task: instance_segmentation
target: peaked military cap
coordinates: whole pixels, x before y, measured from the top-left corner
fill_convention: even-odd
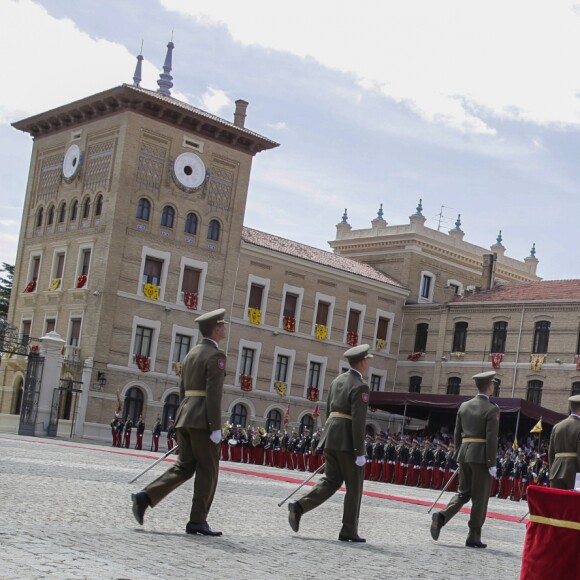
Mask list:
[[[370,345],[366,344],[362,344],[349,349],[344,353],[344,357],[350,361],[360,359],[369,358],[373,358],[373,355],[369,354],[370,349]]]
[[[473,379],[477,381],[478,380],[484,380],[489,379],[495,377],[497,373],[494,371],[486,371],[472,376]]]
[[[580,394],[576,395],[575,395],[568,398],[568,401],[571,403],[580,404]]]
[[[202,315],[195,320],[196,323],[205,322],[212,322],[220,324],[225,324],[229,323],[223,318],[226,312],[226,308],[221,308],[216,310],[206,313]]]

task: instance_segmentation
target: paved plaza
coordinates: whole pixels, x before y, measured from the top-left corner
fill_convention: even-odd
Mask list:
[[[208,521],[213,528],[224,531],[223,537],[188,536],[183,532],[188,518],[192,488],[189,481],[152,510],[147,510],[143,527],[138,526],[132,517],[130,495],[164,471],[169,463],[162,462],[133,484],[127,483],[161,454],[108,447],[95,443],[0,434],[0,579],[130,579],[134,580],[199,578],[262,579],[322,578],[391,579],[518,579],[526,525],[517,521],[527,510],[527,504],[492,498],[482,539],[490,544],[486,551],[464,548],[467,531],[467,514],[459,514],[442,532],[438,543],[430,539],[428,507],[436,496],[434,491],[365,481],[359,533],[368,539],[366,544],[348,544],[336,541],[341,523],[343,492],[338,492],[327,504],[303,517],[299,534],[292,533],[287,522],[287,506],[276,507],[308,474],[222,461],[217,495]]]

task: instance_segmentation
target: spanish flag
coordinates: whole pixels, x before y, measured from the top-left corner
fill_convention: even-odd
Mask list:
[[[517,450],[518,448],[517,436],[515,436],[514,439],[512,446],[513,451],[514,450]]]
[[[535,426],[531,429],[530,433],[541,433],[542,431],[542,420],[540,417],[540,419]]]

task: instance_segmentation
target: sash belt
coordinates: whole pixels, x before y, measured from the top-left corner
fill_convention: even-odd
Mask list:
[[[580,522],[562,520],[535,515],[531,515],[529,518],[530,521],[536,523],[543,524],[570,529],[579,530],[580,532]]]
[[[487,441],[486,439],[480,438],[463,438],[462,441],[462,443],[486,443]]]
[[[561,452],[555,454],[555,457],[561,458],[562,457],[577,457],[577,454],[574,452]]]
[[[185,392],[184,396],[187,397],[197,397],[195,396],[201,397],[205,397],[207,393],[206,392],[205,390],[185,390]]]
[[[329,414],[329,418],[341,418],[345,419],[352,420],[352,416],[348,414],[339,412],[332,412]]]

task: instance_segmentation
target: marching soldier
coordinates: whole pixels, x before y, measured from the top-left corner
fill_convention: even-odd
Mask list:
[[[134,447],[138,450],[141,450],[142,448],[143,437],[145,429],[145,424],[143,420],[142,415],[140,415],[138,420],[136,432],[137,432],[136,439],[136,447]]]
[[[394,475],[395,468],[396,454],[396,441],[393,437],[389,435],[385,447],[385,454],[382,474],[381,481],[388,483],[392,483]]]
[[[167,431],[167,447],[168,451],[174,448],[174,441],[176,438],[176,432],[174,424],[174,420],[170,419],[169,424]]]
[[[222,436],[221,423],[221,407],[227,355],[219,349],[219,343],[226,335],[225,309],[219,309],[200,316],[196,321],[203,339],[185,357],[179,385],[181,403],[176,414],[176,426],[178,441],[178,460],[166,472],[138,493],[132,495],[134,517],[142,526],[146,509],[155,506],[172,491],[195,475],[193,495],[189,520],[186,526],[186,533],[210,536],[221,536],[222,532],[211,529],[206,520],[213,501],[219,474],[219,445]]]
[[[580,395],[569,396],[571,414],[568,418],[555,425],[551,434],[548,454],[550,465],[549,477],[551,487],[561,489],[574,489],[576,474],[580,472]]]
[[[412,442],[411,447],[407,475],[406,486],[416,486],[418,483],[421,459],[422,455],[421,450],[418,446],[418,442],[415,438]]]
[[[524,482],[527,482],[527,473],[528,469],[525,454],[520,448],[518,455],[518,457],[514,465],[514,476],[511,500],[516,501],[520,501],[522,498],[524,486]]]
[[[133,425],[133,420],[129,417],[128,417],[125,424],[124,435],[124,447],[128,449],[129,448],[130,448],[131,437],[131,433]]]
[[[501,467],[501,476],[498,494],[498,498],[505,499],[511,496],[513,487],[513,478],[514,464],[510,450],[506,450],[504,459],[502,460]]]
[[[490,401],[489,397],[493,393],[494,387],[492,380],[497,373],[491,371],[473,375],[479,394],[460,406],[457,416],[454,437],[460,469],[458,491],[443,510],[433,514],[430,531],[433,539],[438,540],[441,528],[451,520],[467,502],[472,501],[471,515],[469,521],[469,532],[465,545],[474,548],[484,548],[488,546],[481,542],[481,530],[485,521],[492,477],[496,476],[496,461],[498,442],[499,418],[499,407]]]
[[[125,424],[121,418],[119,417],[117,420],[116,429],[117,447],[122,447],[123,441],[123,433]]]
[[[420,486],[423,488],[430,488],[432,484],[433,472],[433,466],[435,461],[435,457],[433,444],[429,441],[424,441],[424,448],[421,461],[421,477]]]
[[[325,475],[315,487],[298,501],[288,504],[289,512],[288,521],[293,531],[298,532],[302,515],[319,506],[332,496],[344,482],[346,486],[346,493],[344,498],[343,523],[338,539],[345,542],[366,542],[358,534],[358,529],[360,506],[362,496],[365,459],[365,426],[369,395],[369,387],[363,380],[363,374],[368,373],[370,345],[364,344],[347,350],[344,354],[350,365],[350,370],[338,376],[330,385],[327,403],[327,420],[320,444],[324,447],[325,465]]]
[[[447,484],[454,475],[458,468],[457,462],[455,458],[455,449],[454,444],[450,441],[448,451],[446,455],[445,482]],[[451,492],[457,490],[458,486],[458,479],[456,476],[446,489]]]
[[[152,429],[152,445],[153,451],[158,452],[159,442],[160,437],[161,433],[161,426],[160,417],[158,416],[154,425]]]
[[[116,431],[117,417],[115,416],[111,422],[110,421],[112,440],[112,446],[115,447],[117,446],[116,443],[117,442]]]
[[[433,469],[433,481],[432,488],[438,490],[442,489],[443,485],[445,470],[446,457],[446,453],[447,449],[445,445],[442,441],[437,441],[437,448],[435,452],[434,464]]]

